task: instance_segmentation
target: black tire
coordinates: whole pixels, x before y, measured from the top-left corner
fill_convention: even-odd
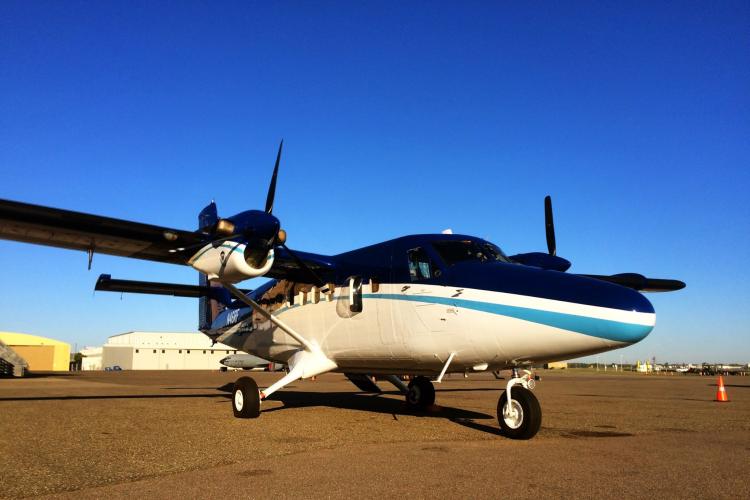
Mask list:
[[[541,408],[537,399],[533,393],[522,386],[516,385],[511,388],[511,397],[516,406],[516,410],[520,409],[520,419],[507,421],[503,415],[503,410],[506,404],[507,398],[507,393],[504,389],[498,402],[497,411],[498,420],[502,434],[507,437],[513,439],[526,440],[535,436],[539,430],[541,425]]]
[[[413,408],[423,410],[434,404],[435,400],[435,390],[431,381],[423,376],[417,376],[408,385],[408,391],[406,395],[406,399],[407,405]]]
[[[257,384],[251,377],[242,377],[235,382],[232,394],[232,404],[234,416],[238,418],[256,418],[260,416],[260,396]]]

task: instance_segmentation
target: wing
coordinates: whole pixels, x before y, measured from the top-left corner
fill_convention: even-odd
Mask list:
[[[278,247],[275,252],[275,260],[273,266],[266,276],[277,279],[285,279],[293,281],[311,283],[321,286],[328,282],[333,282],[335,279],[335,264],[334,259],[329,256],[320,255],[306,252],[296,251],[292,251],[284,247]]]
[[[642,275],[635,273],[624,273],[613,275],[600,275],[580,274],[583,276],[613,283],[640,291],[649,292],[662,292],[679,290],[685,288],[686,284],[682,281],[670,279],[664,279],[648,278]]]
[[[5,239],[57,247],[177,264],[187,264],[187,259],[184,253],[174,250],[199,245],[205,241],[205,236],[200,233],[180,230],[77,212],[5,200],[0,200],[0,238]]]

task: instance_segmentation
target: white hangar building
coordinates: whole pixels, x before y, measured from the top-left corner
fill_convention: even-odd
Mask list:
[[[122,334],[111,336],[102,348],[102,369],[118,366],[124,370],[218,370],[222,365],[218,362],[228,355],[237,353],[237,349],[218,343],[213,346],[210,339],[201,333],[191,332],[128,332]]]

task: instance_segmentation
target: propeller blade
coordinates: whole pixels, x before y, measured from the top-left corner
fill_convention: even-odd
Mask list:
[[[283,138],[280,143],[273,173],[267,196],[265,208],[266,213],[272,214],[276,185],[278,171],[283,144]]]
[[[552,207],[551,198],[548,194],[544,199],[545,205],[545,221],[546,237],[548,249],[548,253],[554,257],[556,254],[556,243]]]
[[[312,279],[313,283],[325,293],[328,289],[326,284],[297,254],[287,247],[285,243],[281,243],[280,245],[285,251],[289,253],[298,265],[307,272]]]

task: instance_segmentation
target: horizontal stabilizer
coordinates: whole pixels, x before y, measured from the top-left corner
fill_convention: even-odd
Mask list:
[[[592,278],[620,285],[640,291],[649,292],[662,292],[679,290],[687,286],[684,282],[677,280],[648,278],[642,275],[635,273],[624,273],[613,275],[599,275],[581,274],[580,276]]]
[[[209,297],[214,299],[225,305],[231,304],[231,296],[227,290],[222,287],[203,286],[128,280],[116,279],[112,279],[110,275],[102,274],[98,279],[95,288],[98,291],[124,292],[131,293],[162,295],[197,298],[204,297]],[[243,293],[249,293],[251,290],[242,290]]]

